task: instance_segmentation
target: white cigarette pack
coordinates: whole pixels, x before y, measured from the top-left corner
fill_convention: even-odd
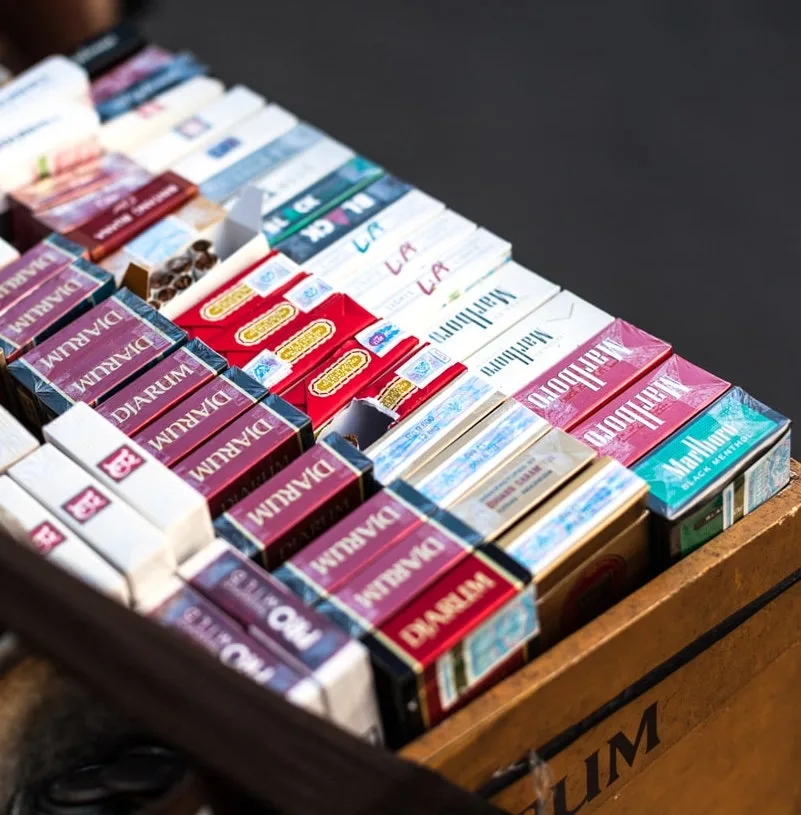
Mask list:
[[[161,585],[171,577],[177,564],[164,535],[106,487],[52,445],[45,444],[9,470],[8,475],[56,516],[125,577],[133,605],[158,591]]]
[[[160,173],[174,166],[184,158],[196,151],[200,151],[218,140],[224,134],[264,108],[266,102],[262,96],[241,85],[237,85],[228,90],[225,94],[179,123],[172,129],[138,148],[131,156],[136,163],[155,174]]]
[[[10,244],[1,238],[0,239],[0,269],[19,258],[19,252]]]
[[[485,377],[500,391],[509,397],[558,362],[566,355],[610,324],[615,318],[569,291],[563,291],[521,320],[467,360],[468,370]]]
[[[427,327],[425,337],[452,358],[459,360],[466,359],[560,292],[559,286],[512,261],[508,261],[490,275],[471,288],[469,292],[438,312],[433,320]]]
[[[31,546],[53,563],[108,596],[130,606],[130,595],[125,578],[87,544],[71,531],[39,502],[8,476],[0,476],[0,505],[4,518],[16,523],[25,534]]]
[[[202,549],[214,539],[214,533],[207,503],[202,496],[105,418],[84,403],[78,403],[44,428],[45,439],[75,461],[163,533],[179,564]]]
[[[177,163],[173,168],[177,174],[196,184],[201,184],[266,144],[283,135],[298,123],[296,116],[277,105],[272,104],[236,126],[207,147],[197,150]]]
[[[392,296],[407,285],[414,282],[422,263],[435,261],[437,256],[466,241],[476,232],[477,224],[448,209],[429,222],[394,238],[392,250],[366,268],[340,282],[340,288],[369,310],[377,309]]]
[[[12,466],[39,447],[39,442],[13,415],[0,405],[0,474],[4,473]]]
[[[131,111],[106,122],[101,128],[100,141],[105,150],[121,152],[129,155],[146,142],[161,135],[193,113],[221,96],[224,91],[224,85],[220,80],[203,76],[197,76],[157,96],[150,101]]]

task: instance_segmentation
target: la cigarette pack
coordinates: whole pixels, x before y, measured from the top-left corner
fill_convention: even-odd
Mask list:
[[[144,37],[132,23],[126,21],[86,41],[73,52],[69,59],[85,70],[91,79],[104,73],[142,49],[146,43]]]
[[[213,540],[213,528],[207,506],[202,496],[91,408],[79,402],[44,428],[45,439],[81,466],[109,490],[115,493],[163,534],[179,565]]]
[[[381,490],[295,554],[275,571],[274,575],[307,605],[314,605],[343,587],[363,568],[410,533],[425,520],[439,511],[438,507],[403,481],[398,480]]]
[[[788,483],[790,476],[790,420],[735,387],[729,391],[636,464],[633,469],[650,487],[649,507],[655,517],[654,529],[668,549],[671,560],[682,557],[730,526],[774,495]]]
[[[218,533],[248,557],[258,561],[272,571],[311,541],[361,504],[373,491],[372,462],[338,434],[330,434],[324,438],[230,509],[214,523]]]
[[[673,354],[658,367],[632,385],[571,431],[571,435],[596,449],[600,455],[611,456],[625,465],[631,465],[669,436],[727,390],[730,384]]]
[[[465,373],[437,396],[399,423],[380,439],[366,450],[367,455],[373,459],[375,476],[380,483],[387,484],[399,477],[407,478],[441,452],[505,401],[505,397],[483,378]]]
[[[199,340],[192,340],[133,381],[97,407],[97,412],[128,436],[133,436],[210,381],[227,368],[226,360]]]
[[[550,422],[553,426],[569,431],[630,385],[666,359],[671,353],[671,346],[621,319],[617,319],[607,327],[565,357],[556,365],[524,386],[515,396],[517,400]]]
[[[4,473],[12,466],[38,448],[39,442],[24,427],[15,417],[0,405],[0,475]]]
[[[37,427],[65,411],[71,405],[80,401],[95,406],[186,342],[186,334],[130,292],[123,289],[69,324],[10,364],[8,369],[27,420]]]
[[[45,444],[9,470],[8,475],[88,544],[125,578],[131,600],[136,605],[165,584],[170,578],[176,566],[174,555],[164,536],[122,500],[77,464],[51,445]]]
[[[568,291],[563,291],[521,320],[467,360],[468,369],[487,378],[504,394],[511,395],[542,374],[587,340],[613,322],[613,317]]]
[[[144,614],[178,634],[195,643],[221,662],[296,705],[321,716],[325,714],[325,705],[320,686],[307,672],[302,672],[291,666],[275,651],[259,643],[248,634],[230,617],[201,594],[174,577],[161,591],[151,595],[141,609]]]
[[[211,513],[215,517],[229,510],[304,452],[313,442],[309,419],[276,395],[270,395],[250,409],[172,467],[174,471],[205,498]]]
[[[149,423],[133,436],[134,440],[165,465],[172,467],[211,437],[246,412],[267,395],[267,390],[240,369],[232,367],[185,397],[174,406]]]
[[[6,475],[0,477],[0,507],[7,518],[11,518],[24,531],[31,546],[53,563],[102,593],[126,605],[130,605],[130,594],[125,578],[102,557],[14,481]]]
[[[180,574],[191,586],[238,622],[257,640],[276,650],[290,664],[297,663],[310,673],[322,690],[327,716],[341,727],[377,745],[384,741],[368,652],[360,643],[348,637],[335,625],[321,615],[303,605],[282,583],[248,560],[223,541],[217,541],[180,568]]]

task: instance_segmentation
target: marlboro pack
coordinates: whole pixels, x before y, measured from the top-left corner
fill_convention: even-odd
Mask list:
[[[0,405],[0,438],[2,442],[0,446],[0,476],[12,466],[38,448],[39,443],[23,426],[15,417]]]
[[[157,46],[149,45],[119,63],[114,69],[106,72],[101,76],[93,80],[91,87],[91,95],[93,104],[97,106],[123,93],[138,83],[170,65],[174,58],[172,54]]]
[[[146,44],[142,35],[131,22],[124,22],[86,41],[73,52],[70,59],[85,70],[91,79],[104,73],[142,49]]]
[[[69,238],[87,248],[90,258],[96,262],[102,260],[118,250],[139,234],[187,202],[197,194],[196,186],[174,173],[168,172],[157,177],[124,199],[69,233]]]
[[[283,469],[314,443],[309,419],[276,395],[270,394],[171,468],[204,497],[213,516],[217,516],[231,508],[267,481],[277,472]]]
[[[414,275],[419,263],[429,259],[433,263],[438,256],[467,241],[477,228],[475,223],[450,210],[440,214],[436,218],[404,235],[388,239],[396,244],[382,258],[366,268],[339,281],[340,288],[369,309],[377,309],[387,300],[407,285],[416,281]]]
[[[587,340],[613,322],[613,317],[568,291],[563,291],[521,320],[467,360],[468,369],[489,379],[497,389],[510,396],[546,371]]]
[[[527,646],[537,637],[539,626],[535,590],[529,573],[497,549],[470,553],[437,582],[415,598],[390,620],[363,640],[371,653],[378,686],[382,691],[380,699],[388,744],[395,747],[407,743],[525,663]]]
[[[134,440],[166,466],[172,467],[211,437],[246,412],[267,395],[267,390],[240,369],[233,367],[225,371],[218,377],[212,379],[148,424],[133,436]]]
[[[399,419],[403,419],[440,392],[466,370],[464,364],[453,360],[437,348],[427,344],[392,370],[374,379],[372,383],[355,393],[355,398],[371,400],[392,413]]]
[[[531,512],[594,460],[595,451],[555,427],[510,461],[507,466],[499,470],[450,506],[449,511],[473,527],[488,541],[494,540]]]
[[[335,170],[297,194],[292,198],[262,214],[262,229],[271,246],[276,246],[356,194],[365,187],[380,179],[384,172],[381,167],[360,156],[355,156],[345,162]]]
[[[425,520],[439,511],[435,504],[400,479],[386,487],[351,512],[327,531],[317,537],[275,571],[275,576],[308,605],[316,604],[345,585],[363,568],[410,533]]]
[[[200,150],[217,141],[222,134],[262,109],[266,103],[262,96],[241,85],[235,85],[214,101],[202,107],[193,115],[186,118],[169,131],[141,146],[132,155],[136,163],[153,173],[161,173],[176,164],[192,152]]]
[[[199,593],[175,577],[157,593],[153,593],[141,608],[142,613],[199,646],[221,662],[299,707],[322,716],[326,711],[321,688],[309,674],[301,672],[292,667],[273,650],[257,642],[231,618]]]
[[[364,388],[394,365],[408,357],[419,345],[418,338],[408,335],[387,319],[374,324],[358,334],[354,339],[346,342],[317,370],[290,388],[283,391],[284,398],[311,418],[313,427],[318,431],[357,395]]]
[[[559,363],[531,381],[515,395],[516,399],[557,427],[569,432],[611,399],[668,357],[672,346],[618,318],[614,322],[562,359]]]
[[[172,472],[91,408],[79,403],[44,428],[45,439],[80,465],[108,489],[115,493],[161,532],[179,565],[213,540],[213,530],[208,509],[202,497]]]
[[[160,588],[170,578],[176,566],[174,555],[163,535],[115,494],[52,445],[46,444],[9,470],[10,477],[88,544],[125,578],[131,600],[135,605]]]
[[[468,293],[438,312],[428,328],[425,338],[454,359],[465,360],[560,292],[559,287],[511,260],[504,264],[491,275],[473,286]]]
[[[319,611],[332,619],[353,637],[361,638],[373,632],[394,617],[403,607],[433,584],[482,544],[481,536],[446,512],[439,511],[418,524],[392,546],[379,554],[335,592],[318,604]]]
[[[224,92],[224,84],[218,80],[202,76],[196,76],[182,84],[158,95],[143,105],[104,124],[100,134],[100,143],[106,151],[117,151],[130,154],[147,141],[162,134],[205,105],[211,102]]]
[[[18,397],[28,420],[36,427],[64,412],[70,405],[80,401],[95,406],[184,343],[187,335],[130,292],[123,289],[24,354],[9,365]]]
[[[368,651],[361,644],[351,639],[323,616],[306,607],[279,581],[249,561],[223,541],[217,541],[179,569],[183,579],[244,627],[253,637],[285,656],[289,664],[298,663],[309,672],[322,689],[327,716],[345,729],[370,742],[378,744],[384,742]]]
[[[790,420],[750,396],[739,388],[733,388],[636,464],[633,471],[646,481],[650,486],[649,507],[656,517],[654,527],[668,547],[671,560],[682,557],[730,526],[774,495],[788,483],[790,476]]]
[[[596,449],[600,455],[609,456],[628,466],[636,461],[673,433],[727,390],[731,384],[673,354],[664,363],[636,382],[571,431],[571,435]]]
[[[511,244],[481,227],[464,243],[454,246],[437,257],[422,259],[414,263],[408,274],[413,280],[380,306],[377,312],[383,315],[392,316],[409,330],[424,335],[436,319],[443,307],[460,296],[507,261],[511,255]]]
[[[478,423],[441,453],[408,477],[412,485],[441,507],[447,508],[502,468],[509,467],[519,454],[547,432],[550,426],[543,420],[510,399],[495,411]]]
[[[440,394],[401,422],[377,442],[369,447],[365,452],[373,459],[375,476],[380,483],[387,484],[399,477],[407,478],[433,458],[504,402],[505,397],[483,378],[467,374],[460,377]]]
[[[226,360],[198,340],[192,340],[133,381],[97,407],[97,412],[128,436],[132,437],[186,398],[211,381],[227,367]]]
[[[252,153],[290,130],[298,124],[297,117],[275,104],[271,104],[235,126],[213,143],[195,151],[177,163],[174,168],[176,173],[196,184],[200,185]]]
[[[51,562],[106,595],[126,605],[130,605],[130,595],[125,578],[102,557],[14,481],[7,476],[0,476],[0,507],[5,515],[19,525],[26,534],[31,546]]]
[[[338,434],[330,434],[255,490],[245,499],[230,509],[214,523],[218,534],[250,558],[258,561],[271,570],[278,567],[296,552],[361,504],[373,492],[372,462]]]

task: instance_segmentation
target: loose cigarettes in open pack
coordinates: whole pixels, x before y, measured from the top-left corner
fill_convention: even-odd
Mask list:
[[[15,417],[0,405],[0,474],[4,473],[12,466],[34,451],[39,447],[39,442],[24,427]]]
[[[50,444],[46,444],[8,470],[8,475],[97,552],[125,578],[132,603],[136,604],[160,588],[171,576],[177,565],[172,550],[163,534],[122,500],[81,467]]]
[[[114,492],[163,534],[178,563],[182,563],[213,540],[214,535],[208,507],[202,496],[86,404],[78,403],[44,428],[45,439],[79,464],[107,488]]]
[[[373,743],[382,743],[383,736],[369,655],[364,646],[350,638],[328,619],[307,607],[278,580],[245,558],[226,542],[217,541],[180,568],[181,577],[244,627],[251,636],[279,652],[291,664],[300,664],[321,687],[328,718],[347,730]]]
[[[130,605],[130,593],[125,578],[102,557],[39,502],[8,476],[0,476],[0,509],[23,529],[26,534],[31,546],[53,563],[99,591],[126,605]]]

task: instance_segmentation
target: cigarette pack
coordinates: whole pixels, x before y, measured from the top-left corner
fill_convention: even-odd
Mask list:
[[[258,561],[271,570],[278,567],[304,546],[364,502],[374,490],[372,475],[372,462],[338,434],[329,434],[215,521],[217,533],[250,558]]]
[[[45,444],[9,470],[8,475],[88,544],[125,578],[131,600],[135,605],[169,581],[176,566],[175,558],[163,534],[86,471],[50,444]]]
[[[613,321],[613,317],[568,291],[563,291],[521,320],[467,360],[468,369],[489,379],[497,389],[510,396],[546,371]]]
[[[633,469],[650,487],[649,505],[663,540],[667,539],[672,560],[681,557],[704,543],[764,502],[787,484],[790,476],[790,421],[736,387],[729,391],[636,464]]]
[[[85,247],[91,259],[97,262],[117,251],[139,234],[187,202],[197,194],[196,186],[174,173],[167,172],[155,178],[133,193],[69,233],[69,238]]]
[[[8,365],[18,397],[28,420],[37,427],[65,411],[70,405],[79,401],[95,406],[165,357],[186,341],[186,334],[124,288]]]
[[[473,527],[488,541],[494,540],[535,509],[594,460],[595,451],[555,427],[519,454],[504,467],[450,506],[450,512]]]
[[[339,628],[317,612],[304,606],[282,583],[245,558],[223,541],[217,541],[180,568],[180,574],[186,582],[238,622],[257,640],[278,651],[289,664],[299,664],[312,675],[322,690],[327,716],[345,729],[373,743],[381,744],[383,737],[369,656],[364,646],[346,636]]]
[[[115,493],[162,533],[176,560],[180,564],[212,541],[214,537],[211,519],[204,499],[171,471],[87,405],[77,404],[44,428],[45,439],[80,465],[109,490]]]
[[[175,165],[194,151],[199,151],[218,140],[220,136],[264,108],[266,102],[262,96],[241,85],[235,85],[223,95],[179,123],[169,131],[143,145],[132,154],[132,158],[141,166],[153,173],[160,173]]]
[[[553,426],[569,431],[603,406],[608,401],[663,361],[671,354],[671,346],[621,319],[617,319],[607,327],[565,357],[557,364],[527,384],[514,396],[517,400],[550,422]]]
[[[193,78],[208,72],[208,66],[198,61],[194,55],[187,51],[174,56],[166,66],[143,78],[116,95],[101,102],[96,102],[97,111],[102,121],[106,122],[133,110],[172,88]]]
[[[539,629],[535,590],[528,572],[497,549],[470,553],[435,584],[419,595],[379,629],[363,640],[371,653],[388,745],[397,747],[418,736],[524,663],[527,649],[537,636]]]
[[[158,593],[154,594],[142,608],[144,614],[180,635],[194,642],[221,662],[300,707],[322,716],[326,712],[321,688],[307,672],[303,673],[292,667],[273,650],[257,642],[230,617],[202,595],[175,577]]]
[[[275,577],[279,579],[307,605],[316,604],[348,583],[363,568],[411,532],[425,520],[439,511],[435,504],[404,482],[399,480],[381,490],[299,551],[275,571]]]
[[[613,457],[628,467],[668,437],[726,391],[730,384],[674,354],[659,366],[636,382],[571,431],[571,435],[596,449],[600,455]]]
[[[438,316],[443,307],[460,296],[507,261],[511,255],[511,244],[481,227],[465,242],[456,245],[436,257],[423,259],[414,263],[414,270],[408,273],[415,278],[382,304],[378,311],[385,315],[392,315],[410,330],[424,335]]]
[[[510,260],[489,276],[471,288],[470,292],[440,311],[429,325],[425,338],[454,359],[465,360],[560,292],[560,287]]]
[[[103,270],[80,257],[24,296],[4,312],[0,321],[0,366],[11,361],[49,337],[76,318],[114,293],[115,287],[113,278]]]
[[[407,358],[419,345],[418,339],[401,330],[389,320],[382,320],[370,326],[345,343],[318,369],[290,388],[283,391],[284,398],[311,418],[313,426],[317,432],[361,391],[393,366]]]
[[[498,546],[530,572],[536,579],[538,594],[543,595],[640,516],[646,507],[648,486],[641,478],[612,459],[604,458],[592,464],[536,510],[497,541]]]
[[[172,54],[158,46],[148,45],[116,65],[113,69],[105,72],[99,77],[93,80],[91,87],[91,96],[93,104],[97,106],[123,93],[145,79],[164,69],[170,65],[174,58]]]
[[[309,419],[276,395],[269,395],[188,455],[171,469],[205,498],[213,517],[222,514],[246,497],[294,460],[314,443]]]
[[[380,179],[384,170],[377,165],[360,156],[356,156],[344,162],[339,168],[298,193],[291,199],[263,214],[262,221],[262,229],[267,239],[272,246],[278,245],[331,210],[350,198],[362,189]]]
[[[10,244],[6,241],[0,238],[0,270],[19,258],[19,252]]]
[[[223,133],[211,144],[206,143],[174,165],[174,169],[176,173],[199,185],[207,181],[219,173],[290,130],[298,124],[297,117],[275,104],[271,104],[242,121],[228,131]]]
[[[427,344],[392,370],[374,379],[371,384],[363,387],[355,394],[355,398],[371,400],[392,413],[398,419],[404,418],[437,394],[466,370],[463,363],[455,361],[436,347]]]
[[[353,637],[360,638],[373,632],[394,617],[403,607],[433,584],[482,544],[481,536],[446,512],[439,511],[418,524],[393,545],[376,556],[343,585],[318,605],[319,612],[333,620]]]
[[[86,41],[73,52],[70,59],[85,70],[91,79],[104,73],[142,49],[146,43],[144,37],[132,23],[126,21]]]
[[[443,508],[449,507],[502,468],[506,471],[519,454],[547,432],[551,428],[546,422],[512,400],[508,400],[491,414],[480,421],[446,449],[408,477],[410,483],[430,499]]]
[[[203,76],[196,76],[183,83],[162,93],[135,109],[121,115],[103,125],[100,135],[100,143],[106,151],[118,151],[130,154],[147,141],[161,135],[202,107],[213,101],[223,93],[225,87],[221,81]]]
[[[385,175],[299,230],[294,234],[278,243],[271,241],[272,246],[309,270],[310,266],[309,261],[339,241],[349,241],[351,233],[358,227],[373,221],[378,214],[414,189],[409,184],[389,175]]]
[[[305,270],[318,275],[337,286],[350,275],[363,269],[371,262],[382,258],[384,251],[391,254],[396,248],[398,236],[407,234],[409,230],[428,222],[444,211],[443,203],[417,189],[412,189],[325,250],[310,258],[304,265]]]
[[[15,417],[0,405],[0,476],[12,466],[38,448],[39,442],[24,427]]]
[[[4,313],[16,302],[35,288],[41,285],[84,254],[84,247],[55,233],[46,238],[16,259],[0,267],[0,314]]]
[[[94,550],[8,476],[0,476],[0,507],[6,518],[10,518],[23,529],[32,547],[54,564],[106,595],[126,605],[130,605],[130,595],[125,578]]]
[[[128,436],[132,437],[203,386],[210,382],[227,367],[227,361],[199,340],[192,340],[133,381],[97,407],[97,412]]]
[[[204,181],[201,185],[202,194],[219,203],[227,201],[245,186],[284,164],[325,139],[325,133],[305,123],[299,123],[286,132],[275,138]]]
[[[207,440],[250,409],[267,395],[267,390],[240,369],[233,367],[212,379],[156,418],[133,436],[135,441],[166,466],[172,467]]]
[[[476,230],[476,224],[448,209],[432,220],[412,230],[407,234],[387,238],[395,244],[382,258],[366,268],[338,282],[342,290],[370,309],[377,309],[387,300],[407,285],[416,281],[414,275],[420,263],[428,261],[433,263],[438,256],[467,241]]]
[[[460,377],[440,394],[402,421],[377,442],[366,449],[366,453],[373,459],[375,476],[380,483],[387,484],[399,477],[407,478],[446,448],[505,401],[505,397],[483,378],[474,376],[468,373]]]

